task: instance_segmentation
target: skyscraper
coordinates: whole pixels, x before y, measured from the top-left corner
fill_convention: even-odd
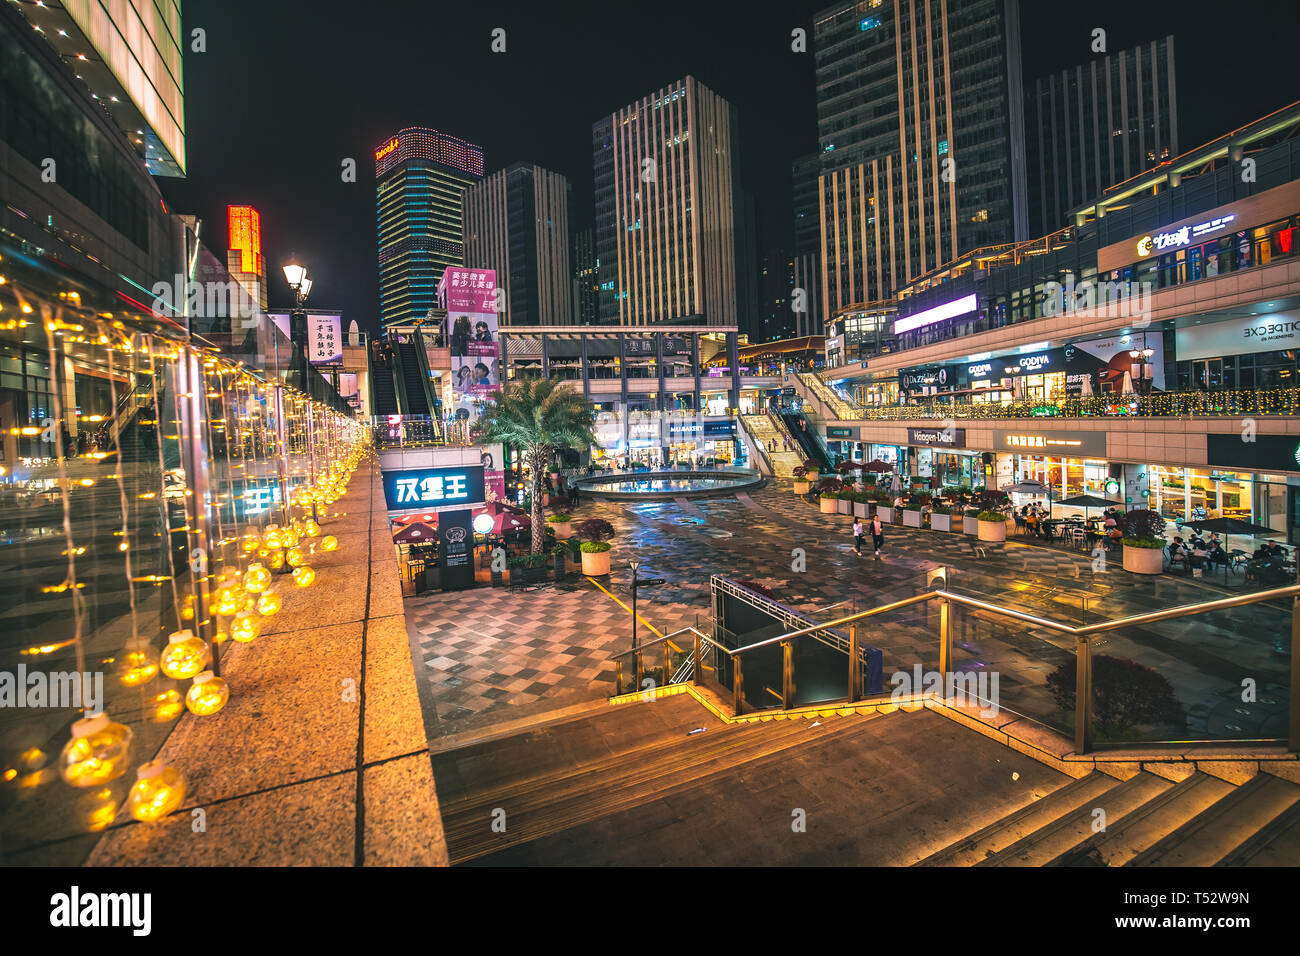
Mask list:
[[[793,228],[793,251],[796,257],[817,252],[820,246],[819,197],[819,177],[821,170],[821,154],[815,153],[795,158],[792,164],[792,186],[794,219]]]
[[[431,129],[407,128],[387,139],[375,150],[381,314],[383,324],[408,323],[421,319],[436,306],[437,283],[448,265],[464,265],[462,200],[463,189],[478,182],[484,173],[482,147]]]
[[[1140,174],[1179,153],[1173,36],[1115,53],[1034,81],[1027,103],[1029,199],[1033,210],[1032,225],[1036,235],[1045,235],[1070,224],[1067,219],[1068,210],[1099,197],[1104,189]]]
[[[631,324],[688,318],[709,324],[736,325],[745,297],[738,271],[746,266],[747,254],[737,248],[744,217],[737,170],[738,122],[734,106],[689,76],[593,123],[593,154],[596,195],[596,249],[599,262],[599,311],[601,323]]]
[[[887,298],[896,288],[970,249],[1028,238],[1018,0],[852,0],[819,13],[814,24],[820,154],[819,212],[823,320],[848,307]]]
[[[495,269],[499,288],[505,291],[503,325],[566,325],[572,321],[572,275],[570,269],[568,212],[570,185],[565,177],[532,164],[519,162],[489,176],[464,191],[464,222],[465,266]]]
[[[574,285],[573,298],[575,324],[592,325],[599,321],[598,300],[598,261],[596,256],[594,228],[573,231],[571,263]]]
[[[242,286],[249,298],[265,311],[268,306],[266,261],[260,246],[260,214],[256,208],[245,205],[228,205],[228,238],[227,267],[232,277]]]

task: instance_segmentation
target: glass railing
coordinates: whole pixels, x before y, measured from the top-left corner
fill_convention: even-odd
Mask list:
[[[20,692],[0,706],[0,843],[7,862],[74,864],[82,862],[101,830],[114,821],[140,766],[153,758],[183,713],[209,714],[222,704],[222,651],[274,627],[276,614],[290,591],[313,584],[315,556],[338,545],[320,529],[368,437],[363,425],[284,383],[281,365],[263,373],[245,359],[289,352],[275,328],[254,328],[230,341],[232,356],[174,324],[121,311],[121,302],[81,286],[74,296],[32,256],[0,249],[0,348],[16,362],[48,374],[0,387],[5,412],[0,481],[0,618],[0,672],[15,677]],[[215,679],[194,681],[205,670]]]
[[[857,420],[903,421],[908,420],[987,420],[1002,419],[1106,417],[1175,417],[1290,416],[1300,414],[1300,388],[1277,388],[1264,390],[1233,390],[1153,393],[1146,396],[1131,393],[1072,398],[1051,402],[979,403],[935,401],[924,403],[868,406],[852,412],[848,417]]]
[[[658,665],[658,675],[710,685],[737,715],[840,702],[934,699],[975,712],[981,717],[1025,720],[1072,740],[1077,752],[1119,747],[1200,744],[1300,747],[1294,700],[1291,636],[1300,626],[1300,585],[1126,616],[1077,624],[959,591],[946,577],[918,586],[905,581],[879,605],[859,611],[851,602],[816,610],[811,624],[792,630],[778,612],[769,627],[738,636],[691,628],[671,636],[679,653],[708,666],[697,669]],[[654,668],[666,656],[658,641],[618,658],[620,675]]]

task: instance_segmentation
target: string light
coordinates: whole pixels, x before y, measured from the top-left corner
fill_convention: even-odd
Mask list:
[[[186,694],[185,703],[189,711],[199,716],[205,716],[217,713],[224,707],[230,696],[229,686],[226,681],[214,675],[212,671],[204,671],[194,677],[191,687]]]
[[[112,722],[105,712],[78,720],[72,725],[71,737],[60,754],[59,765],[62,778],[71,785],[80,788],[97,786],[115,779],[125,773],[133,734],[125,725]]]
[[[183,775],[175,768],[166,766],[160,759],[141,765],[137,771],[137,781],[132,785],[128,798],[128,806],[132,817],[139,821],[150,822],[162,819],[178,808],[184,800],[186,785]]]
[[[178,680],[186,680],[192,678],[205,669],[211,660],[211,653],[207,644],[194,635],[192,631],[186,629],[169,635],[169,644],[162,653],[160,664],[162,671],[167,677]]]

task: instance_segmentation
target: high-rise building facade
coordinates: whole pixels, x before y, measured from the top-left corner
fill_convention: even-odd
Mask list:
[[[503,293],[502,325],[568,325],[572,320],[572,278],[570,263],[568,214],[570,186],[565,177],[530,163],[515,163],[465,190],[464,198],[464,265],[496,270],[498,287]]]
[[[1104,189],[1147,171],[1179,153],[1173,36],[1129,49],[1035,80],[1027,100],[1029,201],[1033,210],[1032,223],[1036,235],[1045,235],[1070,224],[1068,210],[1099,197]]]
[[[820,244],[819,198],[819,178],[821,170],[821,154],[814,153],[796,158],[792,163],[793,227],[793,251],[795,255],[804,255],[818,251]]]
[[[481,180],[484,168],[482,147],[432,129],[406,128],[384,141],[375,150],[381,318],[384,325],[410,323],[424,318],[436,305],[438,282],[447,266],[465,265],[463,243],[463,191]]]
[[[268,308],[266,260],[261,250],[260,215],[256,208],[245,205],[229,205],[228,210],[228,237],[227,268],[231,275],[245,291],[251,301],[255,302],[263,311]]]
[[[744,296],[738,271],[745,267],[746,253],[738,250],[738,227],[744,216],[737,169],[738,125],[736,107],[689,76],[593,123],[593,154],[596,195],[596,251],[600,262],[599,309],[601,323],[628,324],[688,319],[705,324],[736,325]]]
[[[594,228],[589,227],[572,233],[572,253],[574,320],[577,325],[596,325],[599,320],[598,291],[599,286],[598,261],[596,254]]]
[[[1018,0],[852,0],[819,13],[814,25],[821,174],[818,193],[823,321],[840,311],[887,298],[896,288],[970,249],[1028,238]]]

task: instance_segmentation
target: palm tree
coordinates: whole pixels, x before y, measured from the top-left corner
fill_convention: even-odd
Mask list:
[[[482,417],[486,425],[486,440],[503,442],[518,451],[531,470],[531,554],[539,554],[543,548],[542,496],[543,478],[557,449],[583,449],[598,444],[594,433],[595,409],[591,402],[567,384],[555,381],[516,381],[507,386],[499,398],[485,409]]]

